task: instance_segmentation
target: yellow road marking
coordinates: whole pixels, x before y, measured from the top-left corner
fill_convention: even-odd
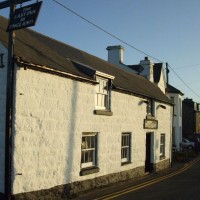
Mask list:
[[[184,172],[185,171],[195,164],[200,160],[200,158],[198,158],[198,159],[191,163],[186,165],[182,168],[179,170],[164,176],[142,183],[135,186],[124,189],[118,192],[115,192],[111,194],[106,195],[102,197],[97,198],[94,200],[110,200],[114,198],[130,192],[132,192],[140,189],[154,184],[161,181],[177,175]]]

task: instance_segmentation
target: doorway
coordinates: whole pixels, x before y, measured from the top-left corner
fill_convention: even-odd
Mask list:
[[[148,132],[147,134],[146,132],[146,152],[145,167],[145,172],[150,172],[150,174],[153,170],[153,161],[152,163],[153,157],[153,134],[152,132]]]

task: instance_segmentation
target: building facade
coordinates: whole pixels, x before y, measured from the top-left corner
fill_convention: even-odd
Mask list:
[[[182,114],[183,110],[182,107],[183,93],[179,90],[169,84],[167,84],[167,92],[168,96],[174,104],[173,115],[173,125],[172,138],[172,142],[175,150],[180,151],[181,149],[182,136],[183,126],[183,118]]]
[[[36,198],[50,192],[54,195],[68,196],[78,192],[140,176],[154,171],[158,171],[169,167],[171,162],[172,104],[159,87],[142,77],[131,73],[126,72],[111,64],[87,53],[27,29],[18,31],[15,49],[16,53],[14,71],[12,114],[12,141],[11,145],[12,151],[10,158],[11,162],[11,189],[10,193],[15,199],[26,198],[30,195]],[[3,60],[4,68],[0,69],[0,78],[1,82],[0,91],[0,139],[1,143],[0,152],[0,193],[4,195],[5,187],[5,172],[8,167],[5,160],[5,132],[6,74],[7,70],[6,61],[6,31],[1,31],[2,38],[0,50],[5,56]],[[1,27],[5,30],[6,21],[2,18]],[[20,42],[23,37],[23,43]]]
[[[183,100],[183,136],[187,138],[188,136],[193,134],[200,133],[200,103],[197,103],[190,99],[187,98]]]

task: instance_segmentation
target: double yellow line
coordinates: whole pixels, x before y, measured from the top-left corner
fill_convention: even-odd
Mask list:
[[[117,192],[115,192],[111,194],[106,195],[98,198],[95,198],[95,200],[110,200],[125,194],[141,189],[154,184],[161,181],[172,177],[184,172],[185,171],[195,164],[200,160],[200,158],[199,158],[194,161],[186,165],[180,169],[174,172],[152,180],[139,184],[135,186],[124,189]]]

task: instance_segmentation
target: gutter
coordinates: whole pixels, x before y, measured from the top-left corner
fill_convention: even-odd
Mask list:
[[[119,91],[127,94],[131,94],[136,96],[148,98],[152,98],[156,100],[161,103],[165,103],[171,106],[175,105],[169,100],[169,101],[170,102],[159,99],[155,98],[156,97],[149,96],[145,94],[133,91],[132,91],[122,88],[115,86],[113,86],[113,88],[115,91]]]
[[[58,70],[50,68],[46,66],[43,66],[35,64],[20,60],[20,58],[18,58],[17,57],[16,62],[19,67],[24,67],[25,71],[27,69],[31,69],[39,71],[46,73],[57,75],[62,77],[66,77],[72,79],[79,80],[77,81],[85,82],[93,84],[99,84],[96,81],[91,79],[82,77],[77,75],[74,75],[70,73],[65,72]]]

